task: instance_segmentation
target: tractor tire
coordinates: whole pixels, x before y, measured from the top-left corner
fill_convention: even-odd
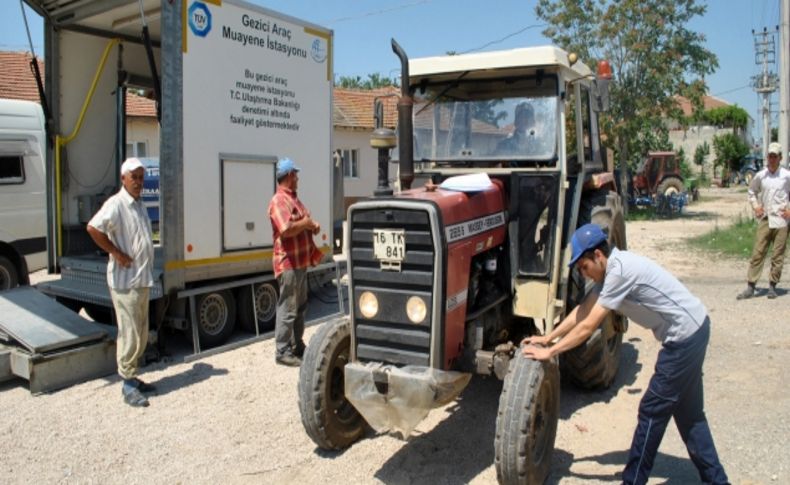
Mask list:
[[[344,368],[350,357],[350,333],[349,320],[343,317],[325,322],[312,337],[304,355],[300,370],[298,388],[299,408],[303,425],[307,434],[319,448],[326,450],[339,450],[347,448],[362,437],[367,427],[365,420],[345,397]]]
[[[748,186],[750,185],[753,178],[755,174],[755,172],[751,170],[746,170],[748,171],[745,171],[742,177],[743,182]]]
[[[277,282],[273,280],[254,285],[256,318],[253,318],[253,305],[252,294],[248,285],[239,289],[238,294],[238,317],[240,326],[244,329],[254,333],[256,323],[260,332],[265,332],[274,329],[276,317],[276,313],[279,293]]]
[[[674,194],[681,194],[684,190],[684,186],[682,180],[676,177],[667,177],[659,184],[656,190],[656,195],[662,195],[668,197]]]
[[[516,355],[511,361],[500,396],[496,423],[495,444],[495,464],[498,482],[502,484],[543,484],[549,474],[556,435],[559,412],[560,382],[556,361],[548,362],[540,362],[525,358],[518,349]]]
[[[226,342],[233,332],[236,322],[236,304],[231,290],[221,290],[202,294],[197,298],[196,305],[198,332],[201,344],[207,347],[212,347],[220,345]]]
[[[596,329],[586,342],[562,354],[560,361],[563,375],[579,387],[586,389],[599,389],[608,388],[614,380],[619,369],[622,335],[627,329],[627,319],[619,314],[611,313],[597,330]],[[605,204],[592,207],[589,220],[601,226],[607,235],[610,248],[617,248],[623,250],[627,248],[625,224],[619,197],[611,192],[605,195]],[[578,305],[595,285],[588,281],[579,292],[584,295],[571,295],[571,300]],[[571,280],[581,282],[583,278],[574,267]],[[596,196],[593,201],[601,201],[602,197]]]
[[[16,267],[9,259],[3,256],[0,256],[0,291],[14,288],[19,285],[19,275]]]

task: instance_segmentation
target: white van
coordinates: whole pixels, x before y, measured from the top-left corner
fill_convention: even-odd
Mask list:
[[[27,101],[0,99],[0,291],[29,282],[28,273],[46,267],[46,197],[44,160],[45,148],[44,115],[38,103]]]

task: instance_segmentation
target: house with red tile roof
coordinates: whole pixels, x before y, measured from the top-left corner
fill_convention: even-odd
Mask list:
[[[127,130],[127,156],[159,157],[159,131],[154,101],[131,92],[127,92],[126,100]],[[36,81],[30,64],[32,57],[28,52],[22,52],[0,51],[0,98],[24,100],[40,102]],[[44,72],[44,64],[41,59],[37,59],[39,70],[43,80]]]

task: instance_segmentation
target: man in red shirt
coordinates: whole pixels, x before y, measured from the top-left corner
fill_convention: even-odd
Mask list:
[[[304,318],[307,305],[307,268],[318,263],[321,259],[322,255],[313,242],[312,236],[320,231],[320,225],[312,219],[310,213],[297,197],[298,177],[299,169],[290,158],[282,158],[277,162],[276,173],[278,184],[277,190],[270,203],[268,209],[273,231],[273,265],[280,292],[277,310],[275,331],[276,351],[276,363],[289,366],[299,366],[305,347],[302,337],[304,330]]]

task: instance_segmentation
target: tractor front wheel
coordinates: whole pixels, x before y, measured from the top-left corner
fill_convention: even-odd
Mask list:
[[[345,397],[344,368],[350,357],[350,331],[348,319],[343,317],[325,322],[313,336],[305,352],[300,370],[298,389],[301,418],[305,431],[318,447],[327,450],[338,450],[346,448],[361,438],[366,428],[366,421]]]
[[[525,358],[518,349],[515,356],[511,361],[509,370],[504,382],[500,397],[496,423],[495,448],[495,463],[498,482],[502,484],[543,484],[549,473],[556,435],[559,412],[559,372],[555,361],[549,362],[540,362]]]
[[[673,177],[668,177],[659,184],[657,188],[657,194],[669,197],[675,194],[679,194],[683,192],[684,188],[683,182],[679,178]]]

